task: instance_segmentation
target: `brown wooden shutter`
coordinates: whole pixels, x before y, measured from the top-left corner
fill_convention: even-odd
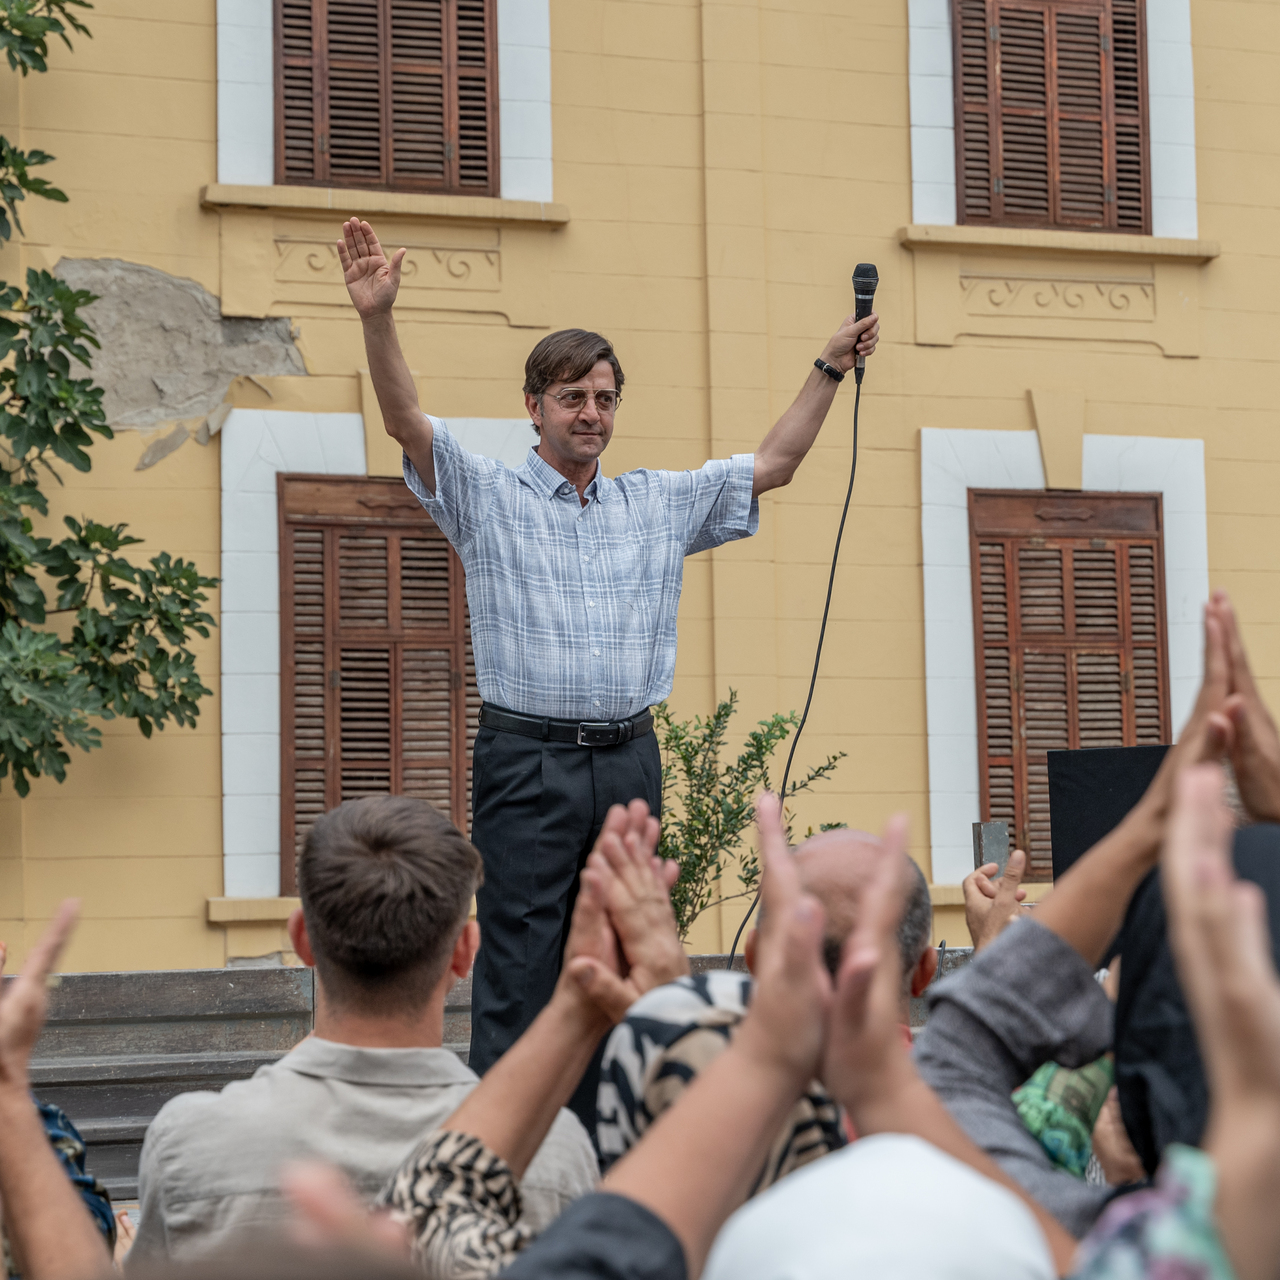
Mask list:
[[[496,0],[276,0],[277,81],[276,182],[498,195]]]
[[[1018,845],[1029,852],[1031,880],[1052,879],[1046,752],[1052,750],[1168,742],[1169,721],[1160,499],[1158,495],[969,491],[977,668],[982,819],[1008,821]]]
[[[1147,102],[1145,28],[1143,0],[1111,0],[1114,97],[1116,226],[1121,230],[1139,232],[1150,231],[1150,164],[1147,140]]]
[[[1146,128],[1145,42],[1143,0],[952,0],[956,91],[957,212],[960,223],[1149,231],[1149,167]]]
[[[295,860],[316,817],[345,800],[380,794],[405,794],[429,800],[464,830],[469,829],[471,755],[479,708],[461,564],[442,534],[401,483],[387,480],[283,476],[278,481],[281,537],[282,839],[282,893],[293,893]]]

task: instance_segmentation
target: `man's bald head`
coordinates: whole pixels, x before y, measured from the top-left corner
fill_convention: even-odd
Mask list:
[[[798,847],[794,856],[803,888],[821,902],[825,915],[824,958],[833,975],[838,969],[842,947],[856,925],[858,904],[865,886],[883,853],[880,839],[867,832],[848,829],[833,829],[811,837]],[[932,908],[927,884],[916,862],[903,853],[904,907],[897,931],[905,986],[911,986],[912,977],[931,938]]]

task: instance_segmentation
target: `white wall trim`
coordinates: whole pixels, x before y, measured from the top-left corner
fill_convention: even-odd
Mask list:
[[[274,181],[274,21],[273,0],[217,0],[217,150],[219,183],[245,185],[271,185]]]
[[[975,658],[970,569],[967,494],[969,488],[1041,489],[1044,479],[1036,433],[929,429],[921,429],[921,502],[932,879],[939,884],[957,883],[972,870],[971,823],[980,818]],[[1155,491],[1163,494],[1165,575],[1172,717],[1175,735],[1188,717],[1201,680],[1201,611],[1209,596],[1204,448],[1201,440],[1085,435],[1083,450],[1083,489],[1095,491]]]
[[[501,190],[502,198],[547,202],[553,201],[550,16],[550,0],[497,0]]]
[[[1195,139],[1195,101],[1190,0],[1146,0],[1152,213],[1153,235],[1192,239],[1198,237],[1197,187]]]
[[[950,18],[951,0],[908,0],[909,46],[909,97],[913,210],[912,221],[919,225],[955,225],[957,216],[955,158],[953,55]]]
[[[277,472],[364,476],[367,471],[363,417],[353,413],[306,413],[233,409],[221,430],[221,701],[224,893],[228,897],[276,897],[280,890],[280,661]],[[448,419],[449,428],[465,448],[515,467],[522,463],[535,437],[528,419]]]
[[[1190,0],[1146,0],[1152,216],[1152,233],[1157,236],[1196,239],[1198,234],[1195,140],[1195,107]],[[908,0],[909,42],[909,88],[912,164],[913,223],[954,226],[957,215],[955,160],[953,61],[949,0]]]
[[[552,162],[550,0],[498,0],[499,111],[501,190],[502,198],[549,202],[553,201]],[[274,111],[273,0],[217,0],[217,71],[218,183],[245,185],[272,185],[274,181]]]
[[[276,476],[280,472],[362,476],[366,474],[364,424],[360,413],[319,414],[233,409],[221,430],[222,550],[221,622],[222,756],[224,895],[235,897],[276,897],[280,890],[280,722],[279,557]]]

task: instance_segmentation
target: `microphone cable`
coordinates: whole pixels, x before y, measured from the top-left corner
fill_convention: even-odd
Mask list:
[[[858,419],[863,368],[857,367],[853,370],[856,384],[853,418],[853,440],[852,461],[847,492],[844,502],[835,542],[818,641],[804,710],[789,750],[781,789],[779,795],[784,811],[790,770],[799,741],[805,727],[816,687],[840,549],[852,495],[858,460]],[[742,935],[759,902],[762,889],[761,883],[734,938],[726,969],[731,970]]]

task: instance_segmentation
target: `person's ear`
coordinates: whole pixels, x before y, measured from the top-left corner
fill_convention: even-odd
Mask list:
[[[758,929],[752,928],[748,933],[744,943],[743,954],[746,965],[748,971],[754,974],[758,935]]]
[[[306,927],[304,916],[301,908],[295,908],[289,916],[286,927],[292,948],[304,965],[311,967],[315,967],[315,961]]]
[[[938,954],[935,947],[926,947],[912,973],[910,990],[912,997],[920,997],[932,982],[937,971],[938,963]]]
[[[540,398],[530,393],[525,393],[525,402],[527,412],[536,429],[540,431],[542,426]]]
[[[478,923],[473,920],[468,920],[461,931],[455,944],[449,966],[449,972],[459,979],[465,979],[470,970],[480,944],[480,933]]]

